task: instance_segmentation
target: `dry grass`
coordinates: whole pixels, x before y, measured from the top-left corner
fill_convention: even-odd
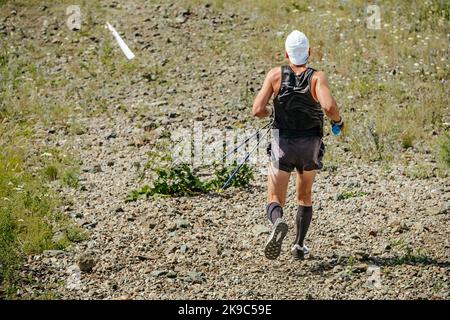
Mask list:
[[[300,29],[308,35],[312,48],[311,65],[327,73],[335,96],[347,121],[347,135],[346,140],[355,156],[371,160],[391,160],[399,155],[403,149],[413,148],[417,153],[432,150],[447,130],[443,124],[449,122],[448,103],[448,82],[449,76],[448,59],[449,1],[378,1],[381,11],[381,30],[367,29],[366,1],[332,1],[320,0],[309,4],[305,1],[245,1],[183,1],[185,6],[195,7],[211,3],[214,9],[228,14],[235,13],[250,16],[250,21],[241,28],[235,28],[219,43],[211,47],[212,52],[206,52],[205,57],[220,53],[232,60],[239,59],[242,54],[250,56],[244,62],[254,64],[267,70],[284,62],[283,47],[284,38],[291,30]],[[262,75],[258,84],[262,85]]]

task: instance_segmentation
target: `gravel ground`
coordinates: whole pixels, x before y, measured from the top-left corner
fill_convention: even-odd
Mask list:
[[[330,167],[319,174],[314,188],[315,198],[313,223],[308,236],[308,244],[312,249],[311,259],[301,262],[290,260],[289,247],[295,235],[294,226],[295,203],[292,194],[285,212],[290,229],[278,261],[265,260],[262,248],[270,226],[265,217],[265,176],[259,173],[252,186],[244,189],[229,189],[223,193],[191,197],[151,199],[125,203],[129,191],[142,185],[138,175],[129,164],[137,161],[144,161],[151,144],[138,148],[130,143],[130,120],[123,115],[113,119],[95,118],[85,119],[88,130],[74,141],[73,150],[80,150],[80,158],[84,159],[80,190],[66,189],[63,193],[74,202],[66,211],[81,225],[90,230],[91,240],[76,245],[68,252],[49,252],[31,257],[25,269],[32,272],[45,286],[46,290],[56,290],[59,296],[66,299],[199,299],[208,298],[247,299],[397,299],[449,299],[449,183],[448,179],[410,180],[398,168],[388,173],[375,165],[355,163],[337,168]],[[337,201],[343,190],[360,190],[365,194]],[[113,127],[116,138],[108,138]],[[62,135],[52,140],[65,139]]]

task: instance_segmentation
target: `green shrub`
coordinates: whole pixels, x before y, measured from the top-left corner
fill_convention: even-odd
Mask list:
[[[238,164],[234,162],[231,166],[216,167],[213,178],[206,182],[206,187],[208,191],[213,190],[217,190],[221,188],[226,182],[231,175],[237,168]],[[248,186],[253,178],[253,172],[252,168],[248,165],[244,164],[230,182],[229,186],[239,187],[243,187]]]
[[[404,134],[402,137],[401,144],[403,149],[405,149],[412,148],[413,146],[414,137],[410,134]]]
[[[215,171],[211,178],[203,181],[193,172],[188,164],[183,164],[166,168],[160,168],[156,169],[156,173],[157,177],[152,186],[146,185],[140,189],[134,190],[127,196],[127,201],[135,201],[139,199],[146,198],[154,195],[179,196],[190,196],[203,193],[207,193],[215,190],[219,190],[225,183],[234,170],[238,167],[235,162],[232,166],[216,167]],[[236,187],[244,187],[248,185],[253,178],[253,169],[246,164],[244,164],[232,180],[229,185]]]
[[[338,194],[336,198],[338,201],[347,199],[355,197],[361,197],[366,195],[368,194],[362,191],[350,190],[345,190]]]
[[[160,168],[155,171],[158,177],[154,184],[154,185],[150,192],[154,194],[181,196],[204,192],[205,190],[204,186],[200,179],[195,175],[187,164],[183,164],[181,165],[175,166],[168,169],[162,169]]]
[[[67,186],[74,188],[78,188],[79,184],[79,179],[78,172],[77,172],[74,170],[68,170],[63,174],[62,179],[63,184],[64,184]]]
[[[58,179],[58,170],[56,166],[52,165],[50,165],[45,168],[43,172],[46,177],[51,181],[54,181]]]

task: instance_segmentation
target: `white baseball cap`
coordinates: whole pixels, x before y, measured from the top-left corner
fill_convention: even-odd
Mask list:
[[[297,30],[292,31],[286,39],[285,45],[285,49],[289,57],[289,60],[295,65],[302,65],[307,63],[309,56],[309,41],[305,34]]]

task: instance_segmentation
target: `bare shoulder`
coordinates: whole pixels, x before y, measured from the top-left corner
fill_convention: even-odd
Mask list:
[[[313,82],[313,86],[315,89],[316,85],[318,85],[322,87],[328,87],[329,85],[327,77],[324,71],[316,71],[313,75],[313,79],[312,77]]]
[[[325,80],[326,82],[327,78],[326,75],[324,71],[316,71],[315,73],[314,71],[313,78],[315,78],[317,80],[322,80],[320,81]]]
[[[279,80],[281,77],[281,67],[277,67],[273,68],[268,72],[267,77],[272,81]]]
[[[276,93],[278,92],[280,86],[281,72],[281,67],[275,67],[270,70],[267,75],[267,80],[271,83],[273,91]]]

